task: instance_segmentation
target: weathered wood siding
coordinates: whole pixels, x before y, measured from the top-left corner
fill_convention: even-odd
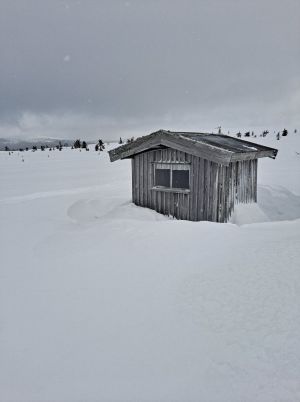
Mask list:
[[[132,201],[137,205],[150,208],[164,214],[180,219],[195,221],[207,220],[217,222],[226,222],[230,216],[236,203],[257,202],[257,160],[242,161],[231,163],[227,167],[174,149],[167,148],[159,150],[147,151],[134,156],[132,160]],[[168,163],[183,162],[190,164],[190,193],[154,190],[154,162]]]

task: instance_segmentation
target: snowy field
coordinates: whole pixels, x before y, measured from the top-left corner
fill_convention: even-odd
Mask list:
[[[256,138],[257,142],[279,148],[277,160],[265,159],[259,161],[259,201],[257,206],[239,206],[229,224],[177,221],[132,204],[130,161],[109,162],[108,154],[65,149],[61,152],[24,152],[24,163],[20,155],[0,151],[0,234],[1,256],[0,279],[0,402],[17,402],[177,401],[230,402],[300,402],[300,133],[277,141],[270,138]]]

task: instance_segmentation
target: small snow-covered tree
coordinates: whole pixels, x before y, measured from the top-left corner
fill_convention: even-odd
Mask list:
[[[76,139],[73,145],[74,148],[77,149],[75,148],[80,148],[81,147],[81,143],[80,139]]]
[[[288,134],[288,130],[284,128],[284,130],[282,132],[282,136],[287,136]]]
[[[98,140],[99,150],[102,151],[106,148],[105,147],[104,143],[102,139],[100,139]]]
[[[82,143],[81,147],[86,149],[87,148],[87,144],[86,141],[82,141]]]
[[[119,143],[119,144],[123,144],[123,141],[121,137],[120,136]]]

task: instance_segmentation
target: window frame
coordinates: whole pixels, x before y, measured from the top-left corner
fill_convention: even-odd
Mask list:
[[[159,191],[171,192],[176,193],[190,193],[191,185],[191,178],[190,171],[191,163],[183,162],[153,162],[152,165],[153,173],[153,177],[152,190]],[[184,170],[189,172],[189,188],[178,188],[172,187],[173,183],[173,171],[177,171],[175,170]],[[159,186],[155,185],[156,181],[156,169],[166,169],[170,170],[170,187]]]

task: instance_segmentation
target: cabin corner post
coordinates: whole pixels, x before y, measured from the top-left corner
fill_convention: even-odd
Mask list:
[[[132,183],[132,202],[135,203],[136,203],[135,196],[135,188],[136,184],[135,181],[136,183],[135,176],[135,163],[134,158],[131,158],[131,171],[132,179],[131,177]]]
[[[254,202],[257,203],[257,182],[258,166],[258,159],[256,159],[252,162],[254,162],[254,173],[253,171],[254,177],[253,179],[254,183],[254,195],[253,193]]]

